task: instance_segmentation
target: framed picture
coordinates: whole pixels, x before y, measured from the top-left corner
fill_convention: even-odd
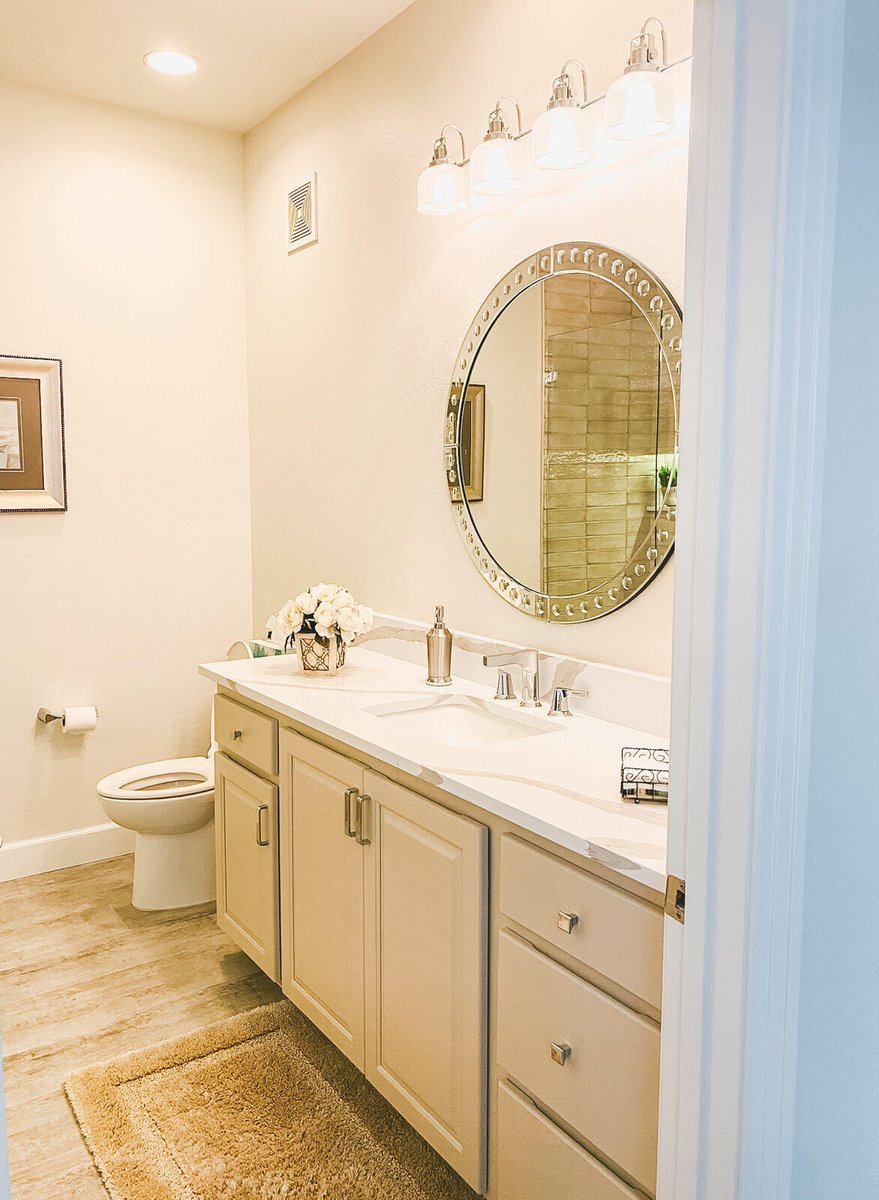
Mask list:
[[[472,384],[467,387],[461,415],[460,450],[461,469],[465,495],[468,501],[477,502],[483,500],[485,420],[485,386]]]
[[[67,511],[61,361],[57,359],[0,356],[0,513]]]

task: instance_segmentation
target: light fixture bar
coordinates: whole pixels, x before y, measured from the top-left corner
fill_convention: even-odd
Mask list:
[[[660,74],[692,61],[694,57],[690,54],[682,57],[660,68]],[[606,99],[606,92],[589,99],[584,103],[578,105],[579,110],[586,110],[593,107]],[[530,135],[533,131],[533,127],[529,127],[513,135],[511,140],[518,141]],[[462,166],[470,165],[470,157],[460,159],[457,165]]]

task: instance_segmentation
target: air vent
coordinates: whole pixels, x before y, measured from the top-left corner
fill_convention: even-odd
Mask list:
[[[287,252],[291,253],[317,241],[316,186],[316,174],[311,179],[289,192],[287,205],[288,221]]]

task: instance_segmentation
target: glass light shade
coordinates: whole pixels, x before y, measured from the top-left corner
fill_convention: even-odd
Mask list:
[[[674,85],[666,75],[657,71],[647,70],[630,72],[619,77],[607,91],[605,105],[605,133],[611,138],[619,140],[642,140],[662,134],[672,129],[675,122],[675,102]]]
[[[525,187],[527,182],[527,162],[525,148],[520,142],[504,136],[484,141],[476,145],[471,155],[471,186],[473,191],[483,195],[499,195],[512,193]]]
[[[419,175],[417,183],[417,211],[429,215],[448,215],[465,210],[470,206],[466,186],[466,172],[464,168],[450,162],[443,162],[427,166]]]
[[[566,169],[582,165],[591,158],[583,110],[574,106],[558,106],[545,111],[537,117],[532,130],[532,158],[535,165],[545,169]]]

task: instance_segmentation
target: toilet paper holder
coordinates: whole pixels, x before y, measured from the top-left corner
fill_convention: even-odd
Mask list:
[[[45,707],[40,707],[38,711],[37,718],[43,724],[48,725],[55,721],[63,721],[64,716],[64,712],[54,712]],[[95,709],[96,716],[99,715],[99,710]]]

